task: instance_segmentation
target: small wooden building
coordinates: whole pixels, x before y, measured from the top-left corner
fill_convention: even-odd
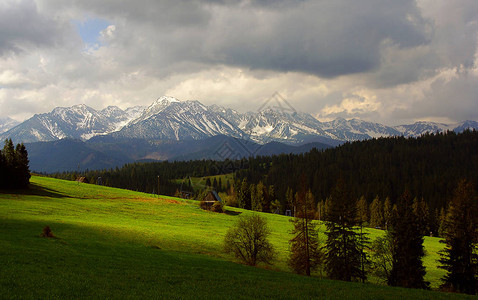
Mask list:
[[[217,193],[216,191],[212,190],[213,191],[208,191],[206,195],[205,196],[202,201],[206,202],[210,202],[214,203],[214,202],[218,201],[222,203],[223,201]]]
[[[217,193],[216,191],[208,191],[200,203],[201,208],[207,210],[209,210],[217,212],[222,212],[223,201]],[[215,203],[221,203],[221,205],[215,205]]]

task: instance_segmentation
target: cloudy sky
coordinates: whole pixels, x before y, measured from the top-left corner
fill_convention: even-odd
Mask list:
[[[114,105],[124,108],[137,105],[148,105],[163,94],[183,100],[198,100],[207,105],[217,104],[243,111],[255,111],[277,90],[296,110],[309,112],[323,121],[340,117],[361,119],[395,125],[422,120],[449,122],[478,119],[478,1],[474,0],[333,0],[188,0],[159,1],[155,0],[0,0],[0,117],[8,116],[21,121],[37,113],[49,112],[55,107],[84,103],[96,109]]]

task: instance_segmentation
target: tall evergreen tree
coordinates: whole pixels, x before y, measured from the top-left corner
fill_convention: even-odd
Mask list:
[[[389,226],[390,226],[393,214],[393,210],[391,202],[389,197],[388,196],[385,200],[383,208],[383,214],[384,220],[385,230],[388,230]]]
[[[240,190],[238,192],[238,196],[239,207],[242,208],[249,209],[251,208],[250,203],[251,203],[250,198],[250,187],[248,183],[246,178],[244,178],[240,186]]]
[[[368,223],[369,219],[369,212],[368,205],[367,201],[364,196],[361,196],[359,200],[357,202],[357,220],[360,225],[365,226],[365,223]]]
[[[357,208],[357,219],[358,225],[360,229],[358,237],[358,241],[360,246],[361,258],[361,271],[364,276],[361,277],[362,282],[364,282],[366,278],[365,276],[365,271],[369,264],[369,260],[365,250],[368,246],[370,242],[368,237],[368,233],[366,233],[362,228],[368,224],[368,203],[363,195],[357,202],[356,206]]]
[[[355,229],[357,224],[355,211],[356,207],[354,201],[351,201],[349,193],[343,181],[340,178],[332,192],[330,208],[328,212],[326,226],[327,229],[326,234],[327,238],[326,245],[326,270],[329,277],[333,279],[348,281],[360,279],[365,280],[365,275],[361,269],[361,261],[362,257],[361,246],[358,239],[358,234]]]
[[[383,208],[382,203],[377,195],[374,200],[372,202],[370,206],[370,226],[373,227],[382,227],[383,223]]]
[[[15,150],[14,145],[11,139],[7,139],[6,141],[5,139],[5,146],[4,144],[3,154],[5,158],[7,165],[13,165],[15,160]]]
[[[295,216],[295,200],[293,192],[291,188],[289,187],[287,187],[286,193],[286,197],[287,205],[288,209],[290,209],[292,217],[293,216]]]
[[[470,294],[476,294],[477,288],[477,281],[476,274],[478,270],[478,257],[476,253],[476,246],[478,242],[477,197],[473,186],[470,181],[461,180],[458,184],[452,200],[449,205],[448,212],[446,217],[443,238],[442,242],[446,244],[445,249],[441,252],[440,267],[448,272],[442,279],[443,283],[441,287],[446,290]]]
[[[413,204],[412,205],[414,214],[417,216],[419,225],[421,229],[421,234],[425,236],[426,235],[428,235],[430,231],[430,227],[428,223],[429,217],[429,209],[427,203],[423,200],[425,199],[418,200],[418,198],[414,198]]]
[[[419,222],[417,217],[413,212],[411,196],[407,190],[402,196],[397,206],[397,210],[394,214],[392,220],[392,228],[391,232],[393,265],[388,283],[393,286],[399,286],[411,288],[421,288],[425,289],[429,288],[429,283],[424,280],[426,272],[421,258],[425,255],[423,247],[423,237],[421,233]]]
[[[6,188],[11,189],[24,188],[28,187],[30,176],[28,154],[27,150],[23,144],[18,144],[15,149],[11,139],[7,139],[3,149],[0,153],[0,188]]]
[[[446,224],[446,212],[444,207],[442,207],[440,211],[439,220],[439,236],[442,237],[444,236]]]
[[[7,172],[7,166],[5,158],[2,151],[0,149],[0,188],[2,188],[4,183],[6,182]]]
[[[29,168],[29,164],[28,153],[23,143],[17,145],[15,152],[15,167],[14,165],[16,179],[17,183],[17,187],[22,188],[26,188],[28,185],[30,177],[31,177]]]
[[[251,210],[258,211],[262,211],[263,207],[262,208],[262,204],[264,200],[264,185],[260,181],[257,185],[251,184],[250,190],[251,192]]]
[[[313,222],[315,214],[314,208],[315,200],[310,190],[305,193],[302,191],[296,200],[297,214],[295,218],[290,220],[294,223],[294,228],[291,233],[294,235],[290,242],[291,246],[290,250],[289,265],[296,273],[310,276],[310,272],[318,267],[322,261],[322,254],[319,245],[317,223]]]

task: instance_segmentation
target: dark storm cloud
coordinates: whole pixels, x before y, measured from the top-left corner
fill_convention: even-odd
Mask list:
[[[415,1],[384,1],[380,0],[348,1],[343,0],[329,1],[210,1],[142,1],[138,3],[130,1],[108,1],[78,0],[73,2],[77,7],[117,22],[118,30],[117,40],[110,42],[127,47],[129,43],[144,50],[137,54],[144,60],[155,60],[147,63],[166,73],[184,63],[212,65],[219,64],[284,72],[297,71],[328,78],[344,75],[371,71],[380,67],[382,45],[386,41],[400,48],[415,47],[429,42],[429,25],[421,16]],[[61,7],[72,5],[67,1],[47,1]]]
[[[251,8],[248,15],[238,21],[233,15],[230,21],[239,23],[224,35],[215,37],[216,45],[211,51],[217,52],[217,57],[223,57],[221,62],[256,68],[283,71],[298,71],[317,75],[323,77],[330,77],[370,71],[379,68],[381,60],[381,47],[385,40],[401,48],[412,47],[425,44],[429,41],[427,22],[421,18],[414,1],[375,1],[312,1],[280,11],[270,11],[266,8]]]
[[[7,1],[0,4],[0,55],[11,53],[18,53],[31,46],[38,47],[49,47],[61,42],[64,37],[62,33],[62,27],[66,24],[59,24],[52,20],[45,17],[39,13],[36,4],[32,1],[27,0],[21,1]]]

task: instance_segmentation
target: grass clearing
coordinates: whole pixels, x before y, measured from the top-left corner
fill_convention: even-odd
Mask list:
[[[316,298],[364,299],[379,298],[413,298],[421,299],[459,297],[465,296],[425,291],[393,288],[371,284],[348,283],[328,280],[316,277],[310,278],[290,273],[286,262],[291,225],[287,217],[264,213],[272,230],[271,241],[279,254],[277,262],[272,266],[254,268],[231,262],[233,258],[222,253],[223,237],[228,228],[233,225],[240,214],[252,214],[252,212],[228,207],[228,213],[220,214],[199,210],[196,201],[179,199],[163,196],[157,197],[147,194],[43,177],[32,176],[32,189],[23,193],[4,191],[0,192],[0,293],[3,298],[143,298],[147,297],[176,298]],[[436,267],[435,252],[443,247],[436,238],[426,238],[425,245],[429,254],[425,260],[427,267],[427,278],[436,286],[442,274]],[[49,225],[57,238],[49,239],[39,237],[45,225]],[[371,239],[383,232],[377,230],[370,230]]]

